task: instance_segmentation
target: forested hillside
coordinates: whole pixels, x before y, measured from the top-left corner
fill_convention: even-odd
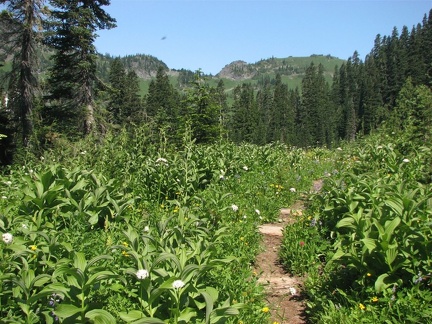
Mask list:
[[[408,117],[414,123],[425,123],[429,121],[430,103],[425,99],[431,83],[432,49],[432,12],[413,28],[403,27],[400,33],[395,27],[389,36],[377,35],[373,48],[363,61],[356,52],[345,61],[328,55],[313,55],[307,58],[268,58],[255,63],[231,62],[215,76],[205,75],[202,71],[170,70],[165,63],[150,55],[132,55],[121,58],[98,54],[93,44],[98,29],[115,28],[115,19],[104,13],[103,8],[110,1],[99,1],[95,7],[87,8],[81,0],[64,7],[60,1],[53,1],[50,15],[42,0],[11,0],[1,16],[3,68],[2,77],[0,121],[0,132],[8,137],[1,142],[2,163],[11,163],[18,152],[37,152],[67,141],[73,141],[91,135],[100,138],[109,132],[122,128],[130,129],[145,124],[155,141],[165,140],[175,145],[189,128],[196,143],[210,143],[221,140],[259,144],[279,142],[300,147],[333,146],[344,140],[351,141],[368,134],[385,122],[390,123],[395,127],[403,127]],[[88,11],[92,19],[75,19],[75,12]],[[37,10],[29,10],[23,5],[32,2]],[[422,103],[422,108],[409,106],[412,101]]]

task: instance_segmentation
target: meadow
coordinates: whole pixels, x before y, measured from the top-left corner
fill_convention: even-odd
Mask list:
[[[0,316],[2,323],[266,323],[270,318],[263,288],[258,282],[259,275],[252,266],[260,248],[259,224],[277,221],[280,208],[289,206],[300,199],[305,201],[307,208],[297,222],[285,229],[279,258],[289,273],[305,277],[304,293],[309,321],[319,323],[369,323],[432,322],[430,278],[431,272],[431,165],[432,155],[430,146],[413,144],[400,134],[377,134],[334,150],[319,148],[302,149],[279,144],[261,146],[221,142],[213,145],[196,145],[188,133],[174,148],[161,137],[157,143],[143,126],[131,132],[121,131],[106,135],[104,139],[86,139],[74,144],[61,141],[38,157],[22,157],[23,163],[6,168],[0,177],[0,279]],[[310,191],[312,181],[324,179],[322,191],[315,193]]]

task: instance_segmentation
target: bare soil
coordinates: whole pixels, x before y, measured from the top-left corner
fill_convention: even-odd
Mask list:
[[[263,251],[257,257],[255,263],[255,269],[260,277],[258,281],[266,288],[266,298],[270,309],[271,317],[270,323],[276,322],[282,324],[302,324],[306,323],[305,310],[305,302],[301,295],[304,278],[293,276],[285,271],[279,261],[279,250],[281,245],[283,229],[293,223],[302,213],[304,206],[303,201],[298,201],[292,207],[281,209],[278,223],[264,224],[258,228],[263,237],[262,247]],[[318,180],[313,183],[312,192],[316,192],[320,190],[322,186],[322,181]],[[296,289],[293,295],[292,288]]]

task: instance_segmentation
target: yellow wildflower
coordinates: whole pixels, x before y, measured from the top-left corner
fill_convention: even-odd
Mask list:
[[[375,297],[372,297],[371,301],[374,302],[378,302],[378,297],[374,296]]]
[[[32,245],[31,244],[30,249],[33,251],[37,250],[37,246],[36,245]]]
[[[267,306],[262,308],[262,312],[267,313],[269,312],[269,308]]]
[[[126,247],[128,247],[129,246],[127,242],[122,242],[122,245]]]
[[[243,241],[244,239],[244,237],[240,237],[240,240]]]
[[[364,305],[361,303],[360,302],[359,307],[361,310],[365,310],[366,309],[365,305]]]
[[[126,251],[122,251],[122,255],[126,257],[130,256],[129,255]]]
[[[373,275],[370,273],[365,274],[368,276],[366,277],[371,277]]]

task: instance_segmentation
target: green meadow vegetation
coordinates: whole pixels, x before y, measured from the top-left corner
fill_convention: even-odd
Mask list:
[[[431,168],[432,154],[430,145],[412,139],[409,129],[398,133],[385,129],[359,141],[331,150],[320,148],[301,149],[280,144],[261,146],[249,144],[238,145],[223,142],[205,146],[195,145],[187,131],[179,147],[151,143],[146,136],[146,129],[139,129],[132,135],[124,131],[107,137],[97,146],[89,139],[48,151],[39,157],[11,167],[0,178],[0,228],[2,233],[0,270],[2,283],[0,294],[1,318],[6,323],[266,323],[269,317],[264,291],[253,268],[255,257],[260,250],[260,235],[256,227],[263,223],[277,221],[280,207],[289,206],[299,199],[306,200],[307,208],[295,224],[285,228],[279,259],[288,272],[305,277],[304,297],[307,304],[306,314],[312,322],[413,323],[432,321],[431,262],[431,223],[432,211]],[[324,180],[322,191],[315,193],[310,191],[312,180]]]
[[[208,146],[196,146],[187,134],[180,148],[153,145],[145,138],[145,130],[139,129],[133,136],[123,132],[106,137],[103,144],[96,147],[88,140],[47,152],[35,160],[11,167],[1,178],[1,215],[0,226],[2,234],[0,267],[2,283],[0,296],[2,321],[13,323],[89,323],[203,323],[244,322],[265,323],[268,316],[263,289],[257,282],[259,275],[253,272],[254,259],[260,248],[259,224],[277,220],[280,206],[288,206],[309,190],[311,181],[334,169],[330,152],[323,149],[304,150],[279,144],[262,146],[221,143]]]

